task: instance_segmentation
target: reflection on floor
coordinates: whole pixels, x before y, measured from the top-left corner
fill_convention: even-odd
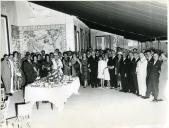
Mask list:
[[[74,95],[69,99],[65,105],[64,110],[60,112],[58,112],[56,107],[52,110],[49,103],[40,103],[38,111],[35,104],[33,107],[31,117],[31,128],[71,128],[129,128],[166,128],[167,117],[167,103],[166,101],[155,103],[150,101],[152,99],[142,99],[132,94],[124,93],[116,91],[118,90],[103,89],[95,88],[97,89],[89,88],[79,88],[80,95]],[[15,114],[14,103],[19,102],[23,102],[22,93],[21,91],[15,94],[10,100],[10,109],[9,111],[10,115]]]

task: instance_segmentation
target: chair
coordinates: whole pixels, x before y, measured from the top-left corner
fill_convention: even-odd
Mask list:
[[[7,127],[20,128],[30,128],[30,116],[32,108],[32,105],[29,103],[19,103],[17,104],[16,105],[17,110],[16,113],[17,111],[17,116],[13,118],[7,119]]]
[[[0,92],[1,90],[1,102],[0,100],[1,104],[0,102],[1,105],[0,108],[1,106],[0,111],[0,127],[4,127],[6,124],[6,113],[8,102],[9,101],[5,101],[5,89],[3,88],[1,88]]]
[[[2,110],[5,106],[5,89],[3,88],[1,88],[1,108]]]

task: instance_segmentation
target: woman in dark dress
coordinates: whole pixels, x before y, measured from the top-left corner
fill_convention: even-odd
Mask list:
[[[118,52],[117,54],[117,58],[115,66],[115,72],[117,75],[117,85],[118,87],[122,87],[121,84],[121,78],[120,69],[120,65],[122,61],[122,52]]]
[[[47,56],[43,53],[44,54],[38,54],[38,61],[40,65],[40,67],[39,74],[41,78],[48,76],[47,75],[47,71],[45,66],[46,64],[45,56]]]
[[[40,65],[38,61],[38,59],[36,55],[33,55],[33,60],[32,64],[37,74],[37,77],[39,77]]]
[[[49,54],[46,54],[45,57],[44,70],[44,75],[45,77],[48,76],[49,73],[52,69],[52,64]]]
[[[70,76],[71,74],[71,63],[69,58],[68,57],[66,52],[62,55],[64,55],[63,62],[63,67],[64,65],[63,69],[64,75]]]
[[[86,88],[88,84],[87,80],[88,82],[88,62],[87,57],[85,52],[83,55],[83,57],[81,62],[82,66],[82,79],[84,84],[84,88]]]
[[[75,53],[74,52],[72,59],[71,58],[72,72],[72,76],[75,77],[76,76],[80,77],[81,67],[81,63],[77,57]]]
[[[31,59],[31,55],[29,55],[31,54],[27,55],[27,60],[23,62],[23,70],[26,80],[26,84],[29,84],[34,82],[35,81],[37,77],[37,73],[35,67],[34,67],[32,62]]]

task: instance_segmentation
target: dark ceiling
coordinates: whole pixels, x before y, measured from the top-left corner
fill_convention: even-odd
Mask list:
[[[158,39],[167,39],[167,4],[156,1],[143,1],[145,2],[138,1],[140,2],[132,1],[129,2],[125,1],[30,1],[32,2],[52,9],[76,16],[80,19],[87,25],[91,28],[117,34],[122,35],[126,38],[136,40],[142,41]]]

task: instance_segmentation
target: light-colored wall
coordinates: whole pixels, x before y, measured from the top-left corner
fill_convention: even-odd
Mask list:
[[[124,41],[124,37],[119,35],[114,34],[106,32],[93,29],[91,29],[90,33],[91,31],[91,47],[94,49],[96,49],[96,39],[95,41],[96,36],[105,36],[110,35],[111,41],[111,49],[116,49],[116,47],[121,46],[122,46]]]
[[[154,41],[150,41],[142,42],[142,49],[147,49],[152,48],[162,50],[163,52],[167,52],[168,50],[168,45],[167,40],[163,40],[159,41],[158,40]]]
[[[83,47],[83,49],[87,49],[89,46],[89,27],[84,23],[80,20],[77,18],[75,17],[73,18],[74,24],[76,27],[76,29],[79,33],[79,38],[80,40],[79,41],[81,45],[80,49],[79,49],[80,51]],[[82,43],[80,38],[81,36],[80,29],[83,29],[83,34],[82,32],[83,36]]]
[[[10,39],[10,43],[12,43],[11,30],[11,25],[22,26],[27,26],[44,25],[63,24],[67,25],[66,26],[66,36],[67,50],[74,50],[74,29],[73,20],[73,16],[68,15],[51,9],[41,6],[25,1],[12,1],[6,2],[8,1],[3,1],[1,4],[2,9],[2,13],[3,15],[7,15],[8,18]],[[11,50],[12,52],[12,48],[11,46]]]
[[[124,40],[125,43],[123,44],[128,44],[124,47],[127,49],[130,49],[137,48],[138,50],[139,46],[138,41],[135,40],[125,39]]]
[[[1,14],[6,15],[7,15],[8,19],[9,35],[10,43],[12,43],[11,30],[11,25],[22,26],[27,26],[44,25],[61,24],[65,24],[66,26],[66,42],[67,50],[71,50],[74,51],[75,49],[74,30],[74,24],[77,28],[77,32],[78,30],[80,35],[80,28],[82,28],[85,35],[84,43],[84,47],[88,47],[89,46],[89,42],[86,35],[88,35],[89,31],[89,27],[77,18],[75,16],[71,16],[54,10],[41,6],[25,1],[2,1],[1,4]],[[113,34],[106,32],[100,31],[93,29],[91,29],[91,35],[90,33],[91,39],[91,46],[94,50],[96,48],[95,37],[98,36],[110,35],[111,37],[111,47],[121,47],[128,48],[128,42],[130,42],[131,41],[123,38],[125,37]],[[12,48],[11,46],[11,50],[12,52]]]
[[[110,35],[111,41],[111,49],[116,49],[116,47],[124,48],[127,49],[131,49],[136,48],[140,49],[139,44],[139,42],[135,40],[127,39],[122,36],[110,33],[97,30],[93,29],[91,29],[91,40],[92,48],[95,49],[96,47],[96,42],[95,37],[97,36],[101,36]]]
[[[72,15],[70,18],[70,16],[66,16],[66,38],[67,46],[67,50],[75,51],[74,34],[74,23]]]
[[[65,24],[67,19],[66,18],[66,17],[70,17],[72,16],[53,10],[48,8],[32,3],[25,1],[16,1],[17,12],[19,17],[17,18],[18,20],[18,26],[23,26],[38,25],[42,25],[59,24]]]
[[[17,25],[17,15],[16,6],[16,2],[12,1],[1,1],[1,13],[2,15],[6,15],[8,19],[8,26],[9,34],[9,38],[10,44],[12,42],[11,31],[11,25]]]

